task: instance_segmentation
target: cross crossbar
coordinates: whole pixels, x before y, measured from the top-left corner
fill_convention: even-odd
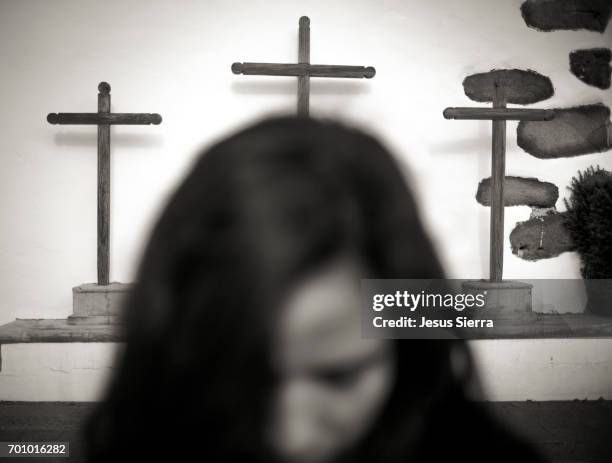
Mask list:
[[[50,113],[47,117],[47,121],[52,124],[69,125],[99,125],[103,124],[112,125],[157,125],[161,123],[162,119],[160,115],[155,113]]]
[[[443,114],[446,119],[467,120],[506,120],[529,121],[551,121],[555,116],[555,110],[539,109],[509,108],[485,108],[463,107],[445,108]]]
[[[254,63],[246,62],[244,63],[233,63],[232,70],[233,74],[254,75],[283,76],[301,76],[320,77],[343,78],[371,78],[375,76],[375,71],[374,67],[338,65],[324,65],[280,63]]]

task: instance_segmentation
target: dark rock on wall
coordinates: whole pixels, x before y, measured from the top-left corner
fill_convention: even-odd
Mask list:
[[[604,32],[608,23],[612,10],[612,1],[608,0],[526,0],[521,7],[521,12],[526,24],[530,27],[543,31],[587,29],[593,31]]]
[[[569,108],[555,109],[555,118],[551,121],[521,121],[518,125],[517,133],[518,145],[528,153],[538,158],[546,159],[551,158],[568,157],[605,151],[610,148],[610,109],[602,104],[595,104]]]
[[[564,225],[564,213],[553,213],[542,217],[530,219],[524,222],[519,222],[509,236],[513,254],[530,261],[548,258],[555,257],[565,252],[575,250],[569,232]]]
[[[593,49],[576,50],[570,53],[570,70],[576,77],[585,83],[603,89],[610,89],[612,68],[610,67],[610,63],[612,56],[610,49],[604,48],[595,48]]]
[[[504,186],[504,206],[511,206],[524,205],[533,207],[546,208],[553,207],[559,196],[559,191],[556,185],[548,182],[542,182],[535,178],[529,178],[506,176]],[[479,183],[476,195],[476,200],[482,205],[487,206],[491,206],[491,178],[489,177]]]
[[[551,81],[549,78],[531,70],[509,69],[511,70],[493,70],[488,72],[475,74],[469,76],[464,79],[463,84],[465,93],[470,99],[480,102],[492,102],[495,91],[494,83],[499,82],[504,85],[507,102],[514,104],[530,104],[550,98],[554,93],[554,89]]]

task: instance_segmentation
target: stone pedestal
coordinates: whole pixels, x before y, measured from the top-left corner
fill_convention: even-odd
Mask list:
[[[486,292],[485,297],[485,306],[478,312],[484,316],[493,316],[497,318],[514,317],[519,314],[532,313],[532,285],[530,284],[518,281],[512,281],[492,282],[484,280],[465,281],[462,285],[464,293],[479,294]]]
[[[132,285],[119,283],[114,282],[107,285],[100,285],[93,283],[81,285],[73,288],[73,315],[68,317],[68,323],[74,325],[106,325],[119,323],[120,319],[120,314],[125,298]]]

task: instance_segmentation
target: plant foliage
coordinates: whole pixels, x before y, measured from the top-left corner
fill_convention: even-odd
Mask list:
[[[584,279],[612,278],[612,173],[597,166],[588,168],[583,172],[578,172],[578,177],[573,177],[569,189],[571,193],[569,200],[565,200],[567,211],[565,223],[572,237],[576,250],[580,255],[582,263],[581,273]]]

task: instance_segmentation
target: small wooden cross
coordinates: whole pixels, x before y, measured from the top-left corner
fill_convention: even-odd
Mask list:
[[[548,121],[554,118],[554,110],[537,109],[507,108],[506,87],[504,81],[495,81],[494,86],[492,108],[467,107],[446,108],[443,113],[445,119],[482,120],[492,120],[492,145],[491,188],[490,239],[490,270],[489,281],[494,282],[501,282],[503,278],[503,243],[504,221],[504,191],[505,169],[506,127],[506,120],[515,120]]]
[[[97,272],[99,285],[109,285],[110,237],[110,125],[159,125],[162,121],[161,115],[154,113],[110,113],[110,85],[102,81],[98,86],[98,113],[49,113],[46,120],[52,124],[87,125],[98,125],[98,131],[97,143],[98,149],[98,173],[97,188],[98,201],[97,224]]]
[[[299,20],[298,64],[235,62],[231,67],[233,74],[281,76],[298,76],[298,93],[297,112],[299,116],[308,116],[309,112],[310,77],[357,78],[373,78],[376,72],[374,67],[335,65],[316,65],[310,64],[310,19],[303,15]]]

